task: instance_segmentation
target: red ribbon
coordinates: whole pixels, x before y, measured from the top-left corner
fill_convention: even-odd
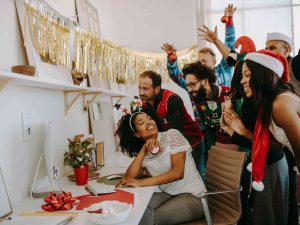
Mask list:
[[[72,196],[71,192],[63,192],[57,196],[55,193],[51,192],[50,192],[47,197],[43,198],[46,203],[41,206],[42,209],[46,211],[66,210],[68,210],[72,208],[74,203],[77,199],[73,197]]]

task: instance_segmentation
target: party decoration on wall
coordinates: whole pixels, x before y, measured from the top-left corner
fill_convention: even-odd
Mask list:
[[[126,84],[130,83],[133,84],[137,83],[138,75],[147,70],[152,70],[159,73],[162,76],[163,82],[168,82],[169,78],[166,66],[167,56],[163,53],[154,53],[137,51],[127,48],[121,47],[110,42],[82,29],[74,22],[60,15],[42,0],[25,0],[26,15],[33,46],[40,55],[41,59],[45,62],[69,68],[79,74],[93,76],[98,76],[99,78],[112,80],[118,83]],[[190,48],[177,52],[179,66],[182,67],[185,63],[190,63],[197,60],[198,50],[196,45]],[[71,68],[71,60],[73,60],[71,54],[71,49],[74,49],[74,67]],[[74,43],[70,43],[73,36],[74,36]]]
[[[133,84],[137,83],[138,75],[147,70],[153,70],[157,72],[162,76],[163,82],[169,82],[169,76],[166,68],[167,56],[163,53],[153,53],[138,51],[118,46],[104,39],[97,37],[91,33],[84,31],[77,27],[75,34],[75,50],[76,54],[75,59],[76,70],[84,74],[88,74],[93,76],[98,75],[100,78],[112,80],[118,83],[126,84],[129,83]],[[190,48],[183,50],[177,52],[178,58],[179,66],[183,66],[184,64],[196,61],[198,52],[197,45]]]
[[[36,1],[30,0],[32,1],[26,1],[25,4],[26,15],[33,47],[39,52],[42,61],[53,64],[62,66],[67,68],[71,68],[70,57],[70,27],[73,27],[70,22],[66,23],[67,19],[63,19],[63,17],[59,17],[55,12],[48,7],[41,1],[35,0]],[[25,22],[26,25],[26,19]]]

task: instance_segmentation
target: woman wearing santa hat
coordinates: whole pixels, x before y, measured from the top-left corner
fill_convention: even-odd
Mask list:
[[[240,82],[242,79],[242,69],[243,61],[240,61],[234,70],[233,81],[237,80],[232,83],[233,95],[230,99],[226,100],[223,110],[223,118],[226,118],[226,121],[222,120],[222,129],[232,136],[232,142],[236,144],[240,147],[240,150],[248,152],[249,157],[245,163],[246,168],[243,171],[241,182],[243,189],[241,193],[242,207],[242,217],[238,224],[247,225],[283,224],[287,225],[288,215],[289,182],[288,177],[288,165],[283,150],[283,145],[276,141],[272,135],[269,135],[269,144],[265,167],[264,180],[264,190],[259,192],[255,188],[251,189],[252,175],[247,169],[248,164],[252,161],[251,153],[252,143],[251,135],[247,135],[250,137],[244,137],[246,133],[253,134],[257,116],[250,104],[251,99],[244,96],[242,105],[240,109],[236,108],[236,112],[232,110],[233,104],[235,104],[235,98],[243,96],[239,92],[243,93],[243,88]]]
[[[264,143],[263,135],[269,135],[269,130],[278,141],[287,147],[295,156],[295,158],[298,169],[300,169],[300,98],[294,92],[292,87],[287,82],[289,79],[287,61],[282,55],[273,53],[266,50],[260,50],[260,51],[248,54],[245,58],[242,70],[243,76],[241,81],[246,97],[252,99],[252,108],[254,109],[258,116],[253,137],[254,152],[261,158],[269,143]],[[257,176],[263,176],[263,171],[258,173]],[[257,168],[264,165],[257,164]],[[261,179],[257,178],[258,183]],[[255,170],[257,169],[253,168],[253,174]]]
[[[255,193],[255,199],[261,201],[280,201],[280,198],[286,198],[286,190],[283,189],[284,183],[272,182],[277,179],[283,181],[283,179],[275,178],[280,176],[285,177],[283,173],[286,162],[277,162],[269,166],[265,167],[267,153],[274,156],[275,152],[268,152],[269,140],[271,136],[269,129],[276,139],[294,153],[298,167],[299,169],[300,141],[300,98],[294,94],[291,86],[286,83],[289,78],[287,70],[287,60],[281,55],[275,54],[265,50],[260,51],[251,53],[246,56],[242,71],[243,76],[241,82],[245,95],[244,104],[248,109],[247,113],[256,118],[255,127],[253,132],[246,128],[236,114],[228,112],[224,112],[224,118],[234,131],[253,141],[252,148],[252,158],[253,166],[248,167],[252,169],[253,183],[253,188],[258,191],[263,191]],[[282,219],[287,216],[285,211],[288,206],[276,206],[271,203],[268,209],[264,208],[257,210],[254,206],[254,224],[287,224]],[[263,180],[266,185],[266,189],[264,190]],[[274,196],[274,191],[280,193]],[[275,166],[279,167],[277,169],[273,168]]]

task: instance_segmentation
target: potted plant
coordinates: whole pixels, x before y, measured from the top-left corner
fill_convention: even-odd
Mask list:
[[[89,162],[91,162],[92,158],[92,153],[95,149],[95,148],[91,146],[91,142],[86,140],[85,141],[79,142],[74,142],[70,141],[69,146],[69,151],[65,152],[64,155],[64,165],[68,165],[72,167],[74,169],[74,173],[77,185],[82,185],[87,184],[88,178]]]

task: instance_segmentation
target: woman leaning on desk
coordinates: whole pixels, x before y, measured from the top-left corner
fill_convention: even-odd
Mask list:
[[[189,143],[179,131],[172,129],[165,132],[159,132],[161,127],[161,123],[157,117],[151,112],[144,109],[140,111],[136,111],[131,114],[126,114],[120,119],[116,133],[120,139],[120,146],[124,154],[135,158],[127,170],[125,176],[122,180],[116,187],[132,186],[136,187],[151,186],[158,185],[161,191],[160,193],[154,193],[142,218],[140,224],[144,225],[163,224],[177,224],[197,220],[204,216],[203,209],[200,197],[206,190],[203,182],[195,166],[191,153],[191,147]],[[142,178],[146,168],[151,176],[146,178]]]

